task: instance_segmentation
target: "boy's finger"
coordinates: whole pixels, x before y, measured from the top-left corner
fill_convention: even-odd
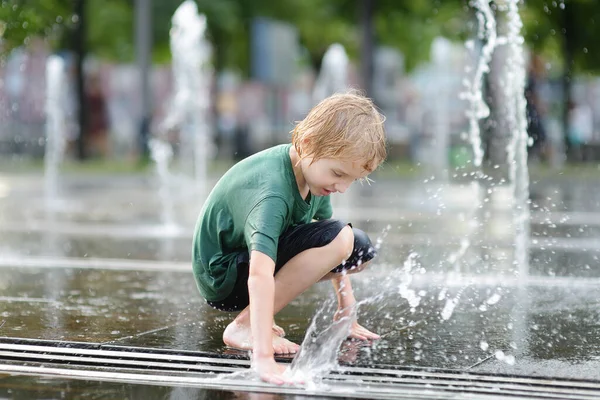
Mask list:
[[[378,334],[374,333],[363,327],[361,327],[361,333],[365,336],[372,339],[379,339],[380,337]]]
[[[363,335],[356,332],[353,332],[349,337],[354,339],[361,340],[367,340],[367,337]]]
[[[283,385],[284,381],[283,379],[279,378],[275,375],[271,374],[263,374],[265,375],[261,375],[261,379],[266,382],[269,383],[279,385]]]

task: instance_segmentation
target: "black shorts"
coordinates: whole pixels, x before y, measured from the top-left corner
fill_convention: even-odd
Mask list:
[[[350,225],[335,219],[324,220],[295,226],[290,228],[281,235],[278,245],[277,261],[275,267],[275,274],[290,260],[297,255],[306,250],[325,246],[334,240],[345,226]],[[240,252],[237,258],[237,279],[231,294],[222,301],[206,301],[210,306],[223,311],[240,311],[249,305],[249,298],[247,282],[249,275],[249,252]],[[350,257],[331,271],[336,273],[355,268],[359,265],[374,258],[376,253],[367,234],[357,228],[352,228],[354,235],[354,248]]]

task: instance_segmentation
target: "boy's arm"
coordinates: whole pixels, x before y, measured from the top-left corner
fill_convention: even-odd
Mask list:
[[[253,250],[250,256],[250,260],[248,284],[248,288],[250,304],[251,328],[253,339],[253,351],[255,360],[262,359],[273,359],[272,334],[273,313],[274,305],[274,273],[275,263],[270,257],[259,251]]]
[[[250,322],[253,345],[252,367],[256,370],[262,379],[271,383],[277,384],[290,383],[289,379],[283,376],[286,367],[275,363],[272,339],[273,312],[274,308],[274,276],[275,262],[267,255],[254,249],[250,255],[250,263],[248,285],[250,304]]]
[[[344,317],[350,316],[353,310],[356,305],[356,301],[353,292],[349,276],[346,274],[341,274],[332,279],[332,283],[338,299],[338,308],[333,319],[337,320]],[[379,335],[370,331],[362,326],[355,320],[352,325],[348,337],[363,340],[367,340],[380,339]]]
[[[336,294],[338,302],[338,312],[335,314],[338,314],[344,310],[348,312],[355,306],[356,301],[353,292],[350,280],[347,274],[337,274],[340,275],[332,279],[332,283],[334,287]]]

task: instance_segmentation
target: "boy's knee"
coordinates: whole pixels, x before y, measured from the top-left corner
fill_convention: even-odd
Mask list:
[[[374,249],[372,245],[371,241],[369,237],[365,232],[361,230],[356,228],[352,228],[354,240],[353,245],[353,249],[357,249],[359,251],[370,252],[368,251],[374,252]]]
[[[343,263],[330,272],[338,273],[345,269],[350,273],[354,273],[362,271],[365,267],[367,263],[375,257],[376,253],[375,249],[372,244],[370,239],[366,233],[360,229],[352,228],[352,246],[350,255],[346,257]]]
[[[350,265],[350,269],[357,268],[359,273],[365,267],[367,263],[375,257],[376,252],[368,235],[363,231],[359,229],[353,228],[353,234],[354,238],[352,255],[347,261]]]
[[[337,244],[336,248],[339,249],[340,260],[345,260],[351,255],[354,248],[355,239],[354,235],[353,228],[347,225],[345,225],[341,230],[334,240]]]

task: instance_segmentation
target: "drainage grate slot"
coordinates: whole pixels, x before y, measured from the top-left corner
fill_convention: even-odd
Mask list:
[[[275,388],[255,380],[226,379],[227,374],[247,370],[250,364],[247,359],[216,357],[211,357],[204,353],[185,352],[174,350],[165,350],[57,342],[52,346],[50,341],[18,341],[12,344],[5,338],[0,338],[0,372],[28,375],[67,377],[74,379],[88,379],[135,383],[194,386],[209,388],[222,388],[229,385],[235,390],[307,394],[303,389],[288,387]],[[524,377],[500,375],[486,375],[469,372],[426,370],[375,367],[369,368],[348,366],[330,373],[322,381],[327,387],[326,396],[378,399],[399,398],[430,399],[468,398],[503,399],[596,399],[600,397],[600,383],[591,381]],[[217,378],[218,374],[225,379]]]

